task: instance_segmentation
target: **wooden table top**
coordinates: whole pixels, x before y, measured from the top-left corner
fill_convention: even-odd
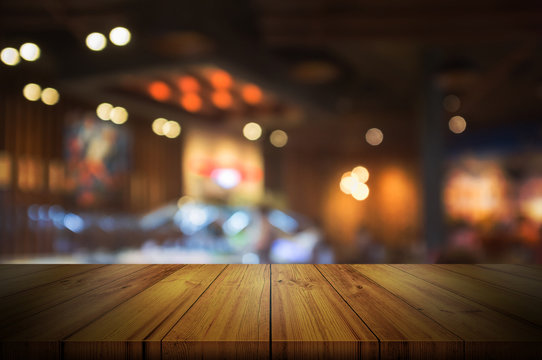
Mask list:
[[[454,359],[491,358],[542,359],[542,266],[532,265],[0,265],[0,358],[100,359],[255,358],[361,358],[382,359],[401,358]]]

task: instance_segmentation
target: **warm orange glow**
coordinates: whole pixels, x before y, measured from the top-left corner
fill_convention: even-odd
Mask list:
[[[178,83],[177,83],[179,88],[182,92],[189,93],[198,92],[200,89],[200,85],[196,78],[195,78],[191,76],[183,76],[179,78]]]
[[[261,89],[257,86],[253,84],[248,84],[244,86],[243,87],[241,93],[241,94],[243,98],[248,104],[252,104],[252,105],[260,103],[263,97]]]
[[[504,174],[497,165],[489,163],[478,162],[474,162],[468,169],[456,168],[447,176],[444,189],[444,202],[447,213],[451,218],[464,220],[470,223],[479,223],[485,220],[492,219],[498,219],[506,216],[506,212],[509,207],[506,202],[507,184]]]
[[[394,240],[396,244],[407,243],[413,241],[411,237],[414,233],[419,223],[420,205],[420,197],[419,190],[416,185],[415,175],[409,170],[399,166],[392,166],[381,169],[378,173],[379,175],[373,179],[373,201],[378,205],[373,218],[379,228],[379,232],[383,237]]]
[[[48,179],[49,183],[48,184],[49,190],[54,193],[59,193],[63,191],[65,187],[65,169],[63,163],[59,161],[54,161],[49,164],[49,174]]]
[[[522,214],[533,221],[539,224],[542,224],[542,177],[539,176],[530,178],[521,185],[519,193],[519,207]]]
[[[352,244],[362,224],[366,224],[369,216],[368,211],[369,210],[367,201],[356,201],[350,196],[345,196],[342,191],[337,191],[337,183],[334,181],[326,185],[327,189],[323,195],[323,201],[321,210],[323,217],[323,227],[331,233],[336,244]],[[349,176],[347,173],[345,177]]]
[[[228,89],[232,87],[233,81],[231,76],[226,72],[222,70],[217,70],[213,72],[212,72],[210,76],[210,81],[213,86],[217,89]]]
[[[164,101],[170,98],[171,94],[171,90],[167,84],[161,81],[153,81],[148,87],[148,91],[152,98],[153,98],[158,101]]]
[[[0,188],[6,187],[11,184],[11,180],[12,174],[11,172],[12,168],[12,163],[10,155],[6,152],[2,151],[0,151]]]
[[[184,109],[190,112],[196,112],[202,109],[202,99],[197,94],[193,93],[188,93],[186,94],[181,96],[180,102]]]
[[[18,159],[17,170],[18,170],[17,177],[18,181],[18,185],[20,189],[25,191],[30,190],[38,190],[42,188],[43,184],[43,178],[44,172],[43,163],[36,159],[25,157]]]
[[[212,94],[212,101],[215,106],[221,109],[226,109],[230,107],[231,107],[233,101],[230,93],[226,91],[217,91]]]

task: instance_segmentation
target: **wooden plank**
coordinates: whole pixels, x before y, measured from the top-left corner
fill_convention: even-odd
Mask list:
[[[478,266],[498,271],[509,273],[518,276],[526,277],[527,278],[541,282],[542,282],[542,267],[536,268],[530,266],[526,266],[514,264],[479,264]]]
[[[0,353],[12,355],[16,355],[20,358],[29,358],[28,354],[35,352],[43,352],[44,356],[51,355],[44,352],[52,348],[52,343],[58,351],[60,340],[64,339],[125,301],[179,269],[181,265],[131,265],[140,269],[130,274],[63,303],[9,325],[0,329],[0,336],[2,349]]]
[[[23,318],[30,316],[76,297],[84,294],[96,288],[130,274],[142,268],[129,265],[111,265],[99,267],[95,267],[90,265],[79,265],[87,267],[91,270],[79,273],[63,279],[0,298],[0,308],[3,309],[0,315],[0,327],[6,326]]]
[[[35,264],[0,264],[0,282],[6,279],[10,279],[21,276],[37,272],[56,267],[61,266],[58,264],[39,264],[33,265]]]
[[[495,285],[542,299],[542,284],[534,280],[500,271],[498,271],[474,265],[452,264],[439,264],[438,266],[447,270],[451,271],[473,278],[487,282]]]
[[[536,298],[499,287],[491,284],[440,268],[434,265],[412,265],[405,264],[393,266],[432,284],[443,288],[478,303],[507,315],[513,316],[535,324],[542,327],[542,300]]]
[[[518,264],[524,267],[527,267],[539,270],[540,271],[542,271],[542,264]]]
[[[238,358],[257,359],[269,357],[270,295],[270,265],[229,265],[164,338],[162,342],[162,359],[194,358],[207,358],[211,359],[220,358]]]
[[[518,358],[538,358],[542,351],[542,330],[523,322],[513,319],[458,295],[422,280],[412,275],[388,265],[351,265],[362,274],[385,288],[434,320],[461,338],[465,341],[465,359],[488,358],[501,359]]]
[[[177,322],[224,269],[226,265],[186,265],[167,277],[166,277],[94,321],[65,340],[63,344],[63,356],[67,359],[94,359],[103,357],[124,359],[141,358],[144,353],[144,359],[160,359],[160,341],[173,326]]]
[[[378,340],[356,314],[331,286],[314,265],[271,265],[271,302],[272,356],[277,358],[338,359],[345,358],[378,358],[379,353]]]
[[[379,285],[365,277],[349,265],[317,265],[317,267],[325,277],[380,340],[380,359],[415,358],[463,359],[463,341],[458,337],[424,314],[411,306]]]
[[[2,285],[0,288],[0,297],[6,296],[12,294],[59,280],[73,275],[79,273],[85,272],[105,265],[57,265],[59,266],[44,267],[40,271],[27,273],[23,275],[13,277],[2,280]],[[34,265],[27,265],[31,267],[29,270],[33,270]]]

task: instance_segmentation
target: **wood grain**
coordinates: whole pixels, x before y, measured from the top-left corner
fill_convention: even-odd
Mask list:
[[[502,313],[516,317],[535,324],[542,327],[542,300],[510,290],[498,287],[494,285],[485,282],[443,269],[434,265],[392,265],[434,285],[438,286]]]
[[[229,265],[163,339],[162,346],[163,359],[216,358],[228,358],[259,359],[269,357],[269,317],[270,265]]]
[[[25,267],[0,265],[0,274],[9,286],[6,296],[0,297],[0,359],[84,359],[271,358],[339,359],[344,358],[417,359],[449,358],[540,359],[542,352],[542,327],[540,323],[542,267],[515,265],[190,265],[74,265]]]
[[[519,358],[517,357],[537,359],[542,352],[542,332],[539,328],[511,318],[442,288],[429,283],[405,272],[388,265],[352,265],[356,270],[404,300],[412,306],[421,311],[465,341],[465,358],[469,359],[484,358],[500,359]]]
[[[58,305],[0,329],[2,352],[23,359],[31,358],[29,354],[44,352],[54,346],[58,349],[60,345],[60,340],[64,339],[121,303],[179,269],[180,265],[131,265],[135,268],[133,273],[99,287],[83,295],[74,298]],[[33,340],[27,345],[23,345],[29,340]]]
[[[317,267],[325,277],[380,340],[380,359],[434,358],[445,359],[463,359],[463,341],[458,337],[418,310],[414,308],[387,290],[364,276],[349,265],[317,265]]]
[[[135,358],[160,359],[160,342],[165,335],[223,270],[226,265],[186,265],[154,284],[78,331],[65,340],[63,346],[63,355],[65,359],[90,359],[104,356],[120,358]]]
[[[271,265],[271,304],[272,354],[273,358],[312,358],[316,359],[333,358],[337,359],[348,358],[378,358],[378,340],[364,323],[346,303],[313,265]]]
[[[8,279],[13,279],[17,277],[33,273],[40,272],[44,270],[52,268],[62,266],[57,264],[38,264],[34,265],[26,264],[8,264],[10,265],[0,264],[0,281]]]
[[[473,265],[469,265],[455,264],[451,265],[447,264],[439,264],[438,266],[447,270],[454,272],[492,284],[500,287],[536,297],[542,300],[542,284],[538,281],[528,278],[504,272]]]
[[[63,265],[44,267],[37,265],[30,265],[32,271],[35,266],[42,267],[42,270],[38,271],[33,271],[21,275],[3,279],[0,289],[0,297],[5,296],[46,284],[71,276],[78,273],[86,272],[104,265]]]
[[[140,268],[129,265],[110,265],[99,267],[89,267],[89,271],[78,273],[63,279],[39,286],[0,298],[0,308],[2,308],[2,312],[0,312],[0,327],[6,326],[22,318],[30,316],[78,296],[83,295],[92,290],[103,285],[130,274]]]
[[[478,266],[490,269],[497,271],[509,273],[514,275],[519,276],[525,277],[542,283],[542,266],[526,266],[515,264],[479,264]]]
[[[539,271],[542,271],[542,264],[520,264],[520,266],[527,267],[535,269]]]

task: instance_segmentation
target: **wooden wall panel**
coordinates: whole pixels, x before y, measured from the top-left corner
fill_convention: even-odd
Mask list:
[[[0,92],[0,154],[8,159],[12,166],[8,184],[0,185],[0,260],[34,254],[49,254],[55,252],[55,241],[59,232],[50,224],[39,224],[28,219],[27,211],[30,204],[49,205],[57,204],[72,212],[97,212],[103,214],[114,213],[119,211],[140,214],[170,202],[175,202],[181,195],[181,148],[182,137],[175,139],[169,139],[155,135],[151,128],[152,119],[143,119],[131,113],[125,126],[131,134],[130,169],[119,190],[121,199],[119,203],[95,208],[84,208],[78,207],[69,191],[49,187],[49,173],[51,164],[58,169],[65,169],[64,154],[64,130],[66,115],[73,110],[95,112],[94,104],[76,102],[68,97],[61,96],[60,102],[54,106],[48,106],[39,101],[35,102],[26,101],[20,93],[4,93]],[[104,246],[91,237],[78,236],[78,243],[89,248]],[[106,241],[108,247],[127,246],[126,239],[113,238]],[[75,235],[67,234],[70,238]]]

